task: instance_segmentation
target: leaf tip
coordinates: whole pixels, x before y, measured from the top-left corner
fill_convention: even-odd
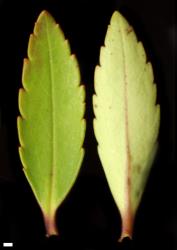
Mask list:
[[[120,28],[121,29],[125,31],[127,35],[133,32],[134,31],[132,26],[130,26],[128,22],[124,16],[118,11],[114,11],[114,12],[111,18],[110,22],[110,26],[116,26],[118,29],[118,23]]]
[[[120,14],[119,13],[117,10],[115,10],[112,15],[111,19],[113,19],[113,20],[119,17]]]
[[[42,19],[47,17],[48,19],[48,17],[53,19],[51,15],[47,10],[43,10],[39,15],[37,21],[37,23],[41,21],[39,20],[43,20]]]
[[[57,24],[56,23],[54,19],[50,13],[48,11],[44,10],[39,14],[39,15],[36,22],[35,21],[34,33],[33,31],[34,35],[36,35],[37,36],[46,24],[47,23]]]
[[[122,16],[118,11],[114,11],[111,18],[110,24],[117,22]]]

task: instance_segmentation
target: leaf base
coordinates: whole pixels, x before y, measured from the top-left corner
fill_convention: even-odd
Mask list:
[[[57,235],[56,236],[59,234],[56,226],[55,220],[55,216],[52,216],[44,215],[44,219],[46,231],[46,236],[49,237],[53,235]]]

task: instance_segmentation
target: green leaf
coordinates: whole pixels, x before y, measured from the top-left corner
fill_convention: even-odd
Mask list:
[[[38,18],[34,28],[34,33],[30,36],[28,48],[28,59],[24,60],[23,72],[22,76],[23,88],[19,92],[19,106],[21,117],[18,117],[18,129],[20,144],[19,153],[24,169],[23,169],[36,198],[42,210],[46,227],[47,235],[57,234],[55,219],[56,210],[68,193],[75,181],[83,159],[84,151],[82,147],[85,134],[85,121],[83,118],[85,107],[84,101],[85,97],[85,92],[83,86],[79,86],[80,82],[80,75],[78,65],[74,55],[71,55],[69,46],[60,28],[46,11],[43,11]]]
[[[98,151],[112,194],[121,214],[122,222],[122,230],[121,239],[127,236],[131,237],[133,228],[134,217],[138,207],[157,148],[157,141],[160,119],[160,107],[156,103],[156,85],[153,83],[154,79],[151,64],[146,62],[146,55],[142,43],[138,42],[132,27],[128,23],[120,13],[114,11],[105,39],[105,46],[101,48],[100,57],[100,66],[97,66],[95,72],[95,89],[96,95],[93,96],[93,103],[95,116],[94,123],[94,130],[98,143]]]

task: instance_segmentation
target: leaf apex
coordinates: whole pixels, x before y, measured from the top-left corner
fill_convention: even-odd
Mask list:
[[[36,37],[40,32],[40,31],[44,24],[46,24],[46,22],[54,24],[56,24],[55,20],[49,12],[45,10],[43,10],[39,15],[36,22],[35,21],[34,31],[33,29],[33,33]]]
[[[117,10],[113,12],[110,23],[111,24],[118,21],[121,17],[122,19],[122,16],[119,11],[118,12]]]
[[[51,15],[47,10],[43,10],[39,15],[37,20],[37,24],[41,19],[48,17],[53,19]]]

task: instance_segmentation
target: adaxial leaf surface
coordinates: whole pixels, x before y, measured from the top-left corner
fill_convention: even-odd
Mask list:
[[[101,48],[100,57],[100,66],[97,66],[95,72],[95,90],[96,94],[93,98],[93,103],[95,116],[94,123],[94,130],[98,143],[98,152],[113,196],[121,214],[122,222],[122,232],[121,239],[127,236],[131,237],[135,214],[141,198],[153,159],[155,155],[157,147],[157,141],[160,119],[160,107],[156,103],[156,86],[154,83],[153,73],[151,64],[146,62],[146,55],[142,43],[138,42],[132,27],[128,23],[120,13],[114,11],[105,39],[105,46]]]
[[[23,72],[22,77],[23,87],[19,92],[19,107],[21,116],[18,117],[18,130],[20,145],[19,151],[21,160],[24,167],[24,172],[29,182],[43,213],[46,227],[47,235],[57,234],[57,230],[55,224],[55,216],[56,210],[66,196],[73,184],[76,178],[83,159],[84,151],[82,147],[85,133],[85,121],[83,118],[85,107],[84,103],[85,93],[83,86],[80,86],[80,75],[78,65],[75,56],[70,54],[70,49],[68,43],[59,27],[49,13],[43,11],[38,18],[34,28],[34,33],[30,36],[28,48],[28,59],[24,60]]]

